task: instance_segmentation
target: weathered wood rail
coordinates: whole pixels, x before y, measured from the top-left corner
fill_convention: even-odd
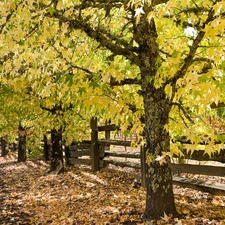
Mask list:
[[[117,166],[124,167],[131,167],[140,170],[140,178],[143,186],[147,185],[145,180],[146,172],[146,158],[145,149],[141,148],[139,152],[135,151],[110,150],[110,145],[117,146],[124,146],[131,147],[131,141],[117,140],[110,140],[110,131],[114,131],[119,128],[114,125],[97,126],[97,119],[93,118],[91,124],[91,128],[92,132],[91,137],[91,141],[85,141],[81,143],[77,143],[70,146],[70,151],[71,157],[70,162],[73,164],[85,164],[90,165],[93,171],[97,171],[101,170],[105,168],[110,164]],[[208,182],[203,180],[184,178],[176,175],[181,173],[194,174],[199,174],[211,176],[218,176],[225,177],[225,167],[219,166],[200,165],[186,164],[181,164],[171,163],[171,168],[174,175],[173,178],[173,183],[182,187],[186,187],[202,191],[208,192],[214,195],[225,195],[225,184]],[[102,132],[105,131],[105,139],[98,139],[98,132]],[[125,161],[124,158],[131,159]]]
[[[173,184],[186,188],[189,188],[204,192],[207,192],[213,195],[219,195],[224,196],[225,194],[225,184],[218,183],[212,182],[202,181],[204,180],[192,179],[186,178],[174,176],[173,179]]]
[[[70,154],[70,158],[69,160],[71,164],[82,164],[91,165],[91,157],[90,159],[91,153],[91,141],[84,141],[81,143],[73,143],[73,144],[69,146]],[[88,158],[80,158],[83,157],[87,157],[88,155]]]
[[[183,149],[182,152],[184,156],[185,159],[189,159],[201,161],[215,161],[223,163],[225,163],[225,149],[221,149],[220,152],[216,152],[214,153],[210,156],[207,154],[202,150],[195,150],[192,152],[185,149]],[[179,157],[178,155],[174,155],[174,157]]]

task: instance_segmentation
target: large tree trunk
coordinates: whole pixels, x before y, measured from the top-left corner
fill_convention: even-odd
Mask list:
[[[170,108],[170,104],[169,104],[163,89],[156,89],[152,86],[150,90],[144,95],[145,121],[146,148],[147,160],[148,164],[147,168],[146,183],[147,187],[146,210],[145,208],[144,218],[148,220],[151,219],[159,219],[165,214],[177,216],[176,206],[175,208],[173,189],[172,182],[172,175],[171,170],[169,166],[169,158],[166,153],[170,151],[170,139],[169,134],[165,126],[168,122]]]
[[[60,128],[60,130],[52,129],[51,132],[52,151],[51,158],[50,170],[51,174],[59,174],[61,171],[62,173],[64,168],[63,164],[63,160],[62,143],[62,133]]]
[[[156,220],[161,218],[165,214],[163,213],[177,215],[176,207],[175,207],[172,183],[172,174],[169,165],[169,157],[164,155],[165,153],[170,151],[170,139],[168,131],[164,126],[168,124],[170,109],[171,111],[171,100],[165,95],[165,86],[161,85],[157,88],[156,85],[160,76],[158,73],[158,65],[157,61],[160,57],[157,39],[157,33],[153,17],[149,23],[145,13],[135,28],[135,34],[134,38],[139,45],[139,55],[140,63],[139,67],[141,72],[141,91],[144,103],[145,123],[146,155],[148,163],[146,178],[147,193],[146,200],[146,207],[144,217],[147,220],[154,219]],[[158,162],[159,157],[163,158]]]
[[[19,126],[19,135],[18,140],[19,138],[18,143],[18,162],[25,162],[27,157],[26,152],[26,131],[24,127],[20,125]]]

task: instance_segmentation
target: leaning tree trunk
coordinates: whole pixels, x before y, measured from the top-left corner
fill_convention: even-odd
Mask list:
[[[63,160],[62,143],[62,133],[60,128],[60,130],[52,129],[51,132],[51,138],[52,146],[51,150],[52,150],[51,156],[50,171],[51,173],[58,174],[63,171],[64,167],[63,164]]]
[[[18,162],[25,162],[27,157],[26,156],[26,131],[24,127],[20,125],[19,126],[19,130],[18,145]]]
[[[173,190],[172,181],[172,175],[171,170],[169,166],[169,158],[166,153],[170,151],[170,139],[168,131],[165,127],[168,123],[169,114],[171,105],[169,104],[163,89],[156,89],[153,86],[144,97],[145,119],[146,150],[147,162],[148,161],[146,179],[147,190],[146,207],[144,215],[144,218],[148,220],[151,219],[160,219],[165,213],[168,215],[177,215],[176,207],[175,207]]]

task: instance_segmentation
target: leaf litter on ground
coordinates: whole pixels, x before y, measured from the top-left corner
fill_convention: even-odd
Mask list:
[[[59,175],[45,175],[49,167],[48,163],[38,160],[31,160],[24,163],[17,163],[15,159],[0,158],[0,220],[2,225],[26,224],[41,225],[49,224],[62,225],[70,225],[74,224],[81,225],[85,224],[89,225],[93,224],[100,225],[115,224],[134,225],[155,224],[159,225],[170,224],[178,225],[183,224],[191,225],[202,224],[225,224],[225,197],[217,196],[212,196],[209,194],[192,190],[187,188],[182,188],[174,186],[175,199],[178,211],[185,216],[181,219],[173,218],[165,214],[160,221],[143,222],[142,218],[145,206],[146,191],[143,187],[134,185],[134,176],[123,173],[109,171],[93,173],[86,167],[68,167],[64,173]]]

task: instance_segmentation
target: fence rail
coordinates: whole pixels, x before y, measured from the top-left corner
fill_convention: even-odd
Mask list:
[[[105,151],[105,156],[108,157],[120,157],[127,158],[140,159],[140,152],[124,151],[115,151],[111,150],[109,151]]]
[[[184,164],[171,164],[171,166],[173,173],[178,173],[176,174],[183,173],[200,174],[204,175],[213,176],[219,176],[224,177],[225,175],[225,167],[218,166],[202,165]]]
[[[210,182],[201,181],[196,179],[191,179],[187,178],[179,177],[174,176],[173,179],[173,184],[183,187],[187,188],[191,188],[199,191],[206,192],[207,192],[213,195],[220,195],[224,196],[225,194],[225,184],[216,183]]]
[[[145,180],[146,174],[146,156],[145,149],[141,148],[140,151],[130,151],[114,150],[110,150],[110,145],[117,146],[123,146],[130,147],[132,142],[124,140],[110,140],[110,131],[114,131],[119,128],[115,125],[97,126],[97,118],[93,118],[91,122],[91,128],[92,132],[91,137],[91,141],[73,145],[70,146],[70,151],[71,157],[70,162],[74,164],[84,164],[91,165],[93,171],[102,170],[110,164],[117,166],[124,167],[129,167],[137,169],[140,169],[140,175],[141,181],[143,186],[146,186]],[[180,186],[208,192],[215,195],[225,195],[225,184],[207,182],[194,179],[190,179],[177,176],[177,174],[184,173],[198,174],[214,176],[218,176],[225,177],[225,167],[219,166],[200,165],[186,164],[181,164],[171,163],[171,169],[174,175],[173,178],[173,183]],[[98,132],[102,132],[104,130],[106,139],[98,139]],[[125,157],[128,160],[124,160]],[[222,161],[225,160],[222,157]]]

